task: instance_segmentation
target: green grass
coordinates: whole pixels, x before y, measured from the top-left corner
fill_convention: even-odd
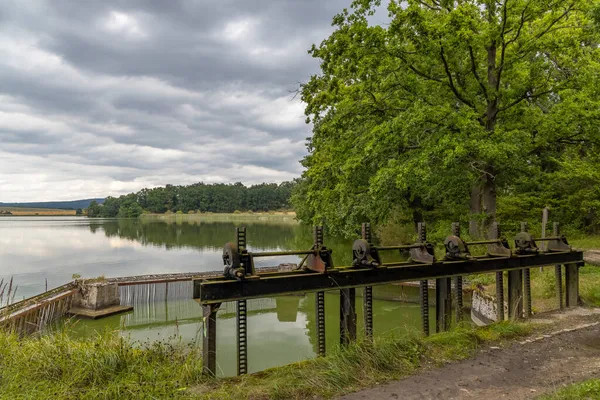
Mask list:
[[[139,217],[148,221],[158,221],[173,222],[177,223],[186,222],[190,223],[203,221],[210,222],[223,222],[234,221],[238,222],[271,221],[283,222],[297,224],[296,216],[294,212],[267,212],[263,213],[207,213],[185,214],[178,214],[174,213],[166,214],[143,214]]]
[[[6,333],[0,333],[0,399],[45,398],[75,399],[116,398],[123,399],[144,398],[301,399],[314,396],[328,398],[417,372],[419,369],[469,357],[485,342],[494,342],[527,334],[532,329],[527,324],[506,322],[483,328],[461,326],[447,333],[433,335],[429,338],[413,337],[398,339],[391,338],[354,344],[344,349],[338,349],[327,356],[238,378],[210,379],[201,376],[201,355],[197,348],[169,342],[161,342],[150,345],[132,344],[111,331],[89,339],[73,339],[63,332],[37,337],[22,338]]]
[[[569,400],[592,399],[600,399],[600,379],[591,379],[586,381],[570,385],[552,394],[539,397],[540,400]]]
[[[572,238],[568,236],[567,237],[568,242],[575,248],[586,250],[591,249],[600,249],[600,236],[594,235],[587,235],[583,236],[577,235]]]
[[[71,338],[64,332],[44,336],[19,339],[16,335],[0,332],[0,399],[20,399],[24,398],[39,399],[53,398],[68,399],[91,398],[167,398],[183,392],[187,386],[199,382],[201,371],[201,358],[198,350],[165,342],[142,346],[134,346],[114,333],[109,332],[89,340]]]
[[[243,377],[209,382],[197,386],[190,391],[206,399],[237,399],[241,398],[264,399],[287,399],[330,398],[412,374],[424,368],[442,365],[448,362],[469,358],[484,342],[495,342],[524,335],[531,331],[531,326],[524,324],[506,322],[483,328],[461,326],[447,333],[437,334],[427,338],[416,337],[376,340],[374,344],[366,342],[354,344],[345,349],[339,349],[322,358],[315,359]]]

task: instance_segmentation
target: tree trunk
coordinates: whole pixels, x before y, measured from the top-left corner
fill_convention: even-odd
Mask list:
[[[483,188],[482,199],[483,207],[483,211],[486,215],[482,231],[487,233],[490,225],[495,221],[496,211],[496,185],[494,173],[488,172],[485,177]]]
[[[469,235],[473,238],[477,238],[480,236],[479,227],[479,221],[474,216],[481,213],[482,191],[481,185],[478,183],[474,184],[471,190],[470,205],[470,212],[473,216],[469,222]]]
[[[491,96],[487,99],[486,122],[486,130],[492,134],[494,132],[497,120],[498,108],[498,97],[497,92],[500,81],[499,71],[496,64],[497,48],[496,42],[492,41],[491,45],[487,48],[488,80],[488,92]],[[487,236],[491,224],[495,221],[496,211],[496,189],[495,172],[493,166],[489,165],[485,168],[485,173],[483,177],[482,199],[483,211],[486,215],[481,231]],[[495,2],[491,2],[490,17],[495,11]]]

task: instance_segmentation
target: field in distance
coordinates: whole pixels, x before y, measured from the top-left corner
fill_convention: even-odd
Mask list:
[[[77,212],[74,210],[55,209],[41,208],[34,208],[10,207],[0,206],[0,217],[5,216],[74,216]]]

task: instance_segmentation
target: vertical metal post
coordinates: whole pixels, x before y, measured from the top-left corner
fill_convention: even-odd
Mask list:
[[[455,309],[456,321],[457,323],[461,321],[463,316],[463,276],[458,276],[454,278],[455,280],[455,291],[456,305]],[[454,236],[460,237],[460,225],[457,221],[452,224],[452,232]]]
[[[532,314],[532,308],[531,285],[530,269],[526,267],[523,271],[523,278],[524,290],[523,294],[524,300],[524,317],[529,318]],[[521,231],[526,232],[528,231],[528,226],[527,222],[521,222]]]
[[[202,305],[203,313],[203,372],[205,375],[214,376],[216,375],[216,316],[220,304]]]
[[[451,278],[436,278],[436,332],[441,332],[449,330],[451,326],[452,312],[451,282]]]
[[[365,335],[367,339],[371,340],[373,336],[373,318],[372,305],[373,301],[372,296],[372,286],[366,286],[363,290],[363,315],[364,323]],[[372,241],[371,228],[369,223],[363,223],[361,229],[361,238],[366,240],[370,245]]]
[[[523,277],[522,270],[512,270],[508,272],[508,309],[509,319],[515,320],[521,318],[523,314]]]
[[[236,326],[238,338],[237,345],[237,349],[238,375],[242,375],[247,373],[247,366],[248,362],[247,355],[247,305],[246,300],[238,300],[237,305]]]
[[[356,340],[356,324],[355,301],[355,288],[340,289],[340,345],[347,345],[352,341]]]
[[[565,299],[566,307],[575,307],[578,305],[579,295],[579,266],[576,264],[565,264]]]
[[[420,280],[420,301],[422,324],[422,329],[425,336],[429,336],[429,312],[428,289],[428,280]],[[426,226],[425,222],[418,222],[418,237],[417,241],[421,243],[426,243]]]
[[[355,306],[356,298],[356,288],[346,288],[340,290],[340,345],[347,345],[352,341],[356,340],[356,304]]]
[[[326,352],[325,331],[325,309],[324,292],[320,291],[315,293],[315,306],[316,324],[317,346],[318,356],[325,356]]]
[[[236,315],[237,350],[237,359],[238,375],[242,375],[247,373],[248,357],[247,350],[247,301],[243,299],[241,300],[237,300]],[[240,228],[236,228],[236,237],[238,248],[240,253],[245,250],[247,245],[246,238],[246,230],[245,226]]]
[[[317,345],[318,356],[324,356],[326,353],[325,326],[325,304],[324,291],[319,291],[315,293],[315,307],[316,323]],[[313,229],[313,241],[314,245],[323,245],[323,226],[315,226]]]
[[[563,304],[563,294],[562,271],[562,265],[558,264],[559,265],[555,265],[555,282],[556,292],[557,304],[559,309],[563,309],[564,305]],[[555,237],[559,236],[559,225],[556,221],[553,224],[553,236]]]
[[[497,317],[497,321],[502,321],[505,319],[504,310],[504,285],[503,272],[499,270],[496,274],[496,299]],[[497,222],[493,222],[491,226],[490,235],[490,239],[499,239],[501,235],[499,225]]]
[[[441,332],[449,330],[451,325],[451,316],[452,312],[451,307],[451,278],[438,278],[436,281],[436,332]]]

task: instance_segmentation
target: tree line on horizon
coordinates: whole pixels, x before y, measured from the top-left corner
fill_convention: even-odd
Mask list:
[[[92,200],[87,210],[87,217],[120,218],[136,218],[145,212],[152,213],[202,213],[206,212],[221,213],[232,213],[238,211],[264,212],[268,211],[285,210],[290,208],[289,200],[296,182],[268,183],[246,186],[239,182],[232,184],[208,184],[200,182],[190,185],[166,185],[165,187],[145,188],[136,193],[132,193],[118,197],[107,197],[102,205]]]

